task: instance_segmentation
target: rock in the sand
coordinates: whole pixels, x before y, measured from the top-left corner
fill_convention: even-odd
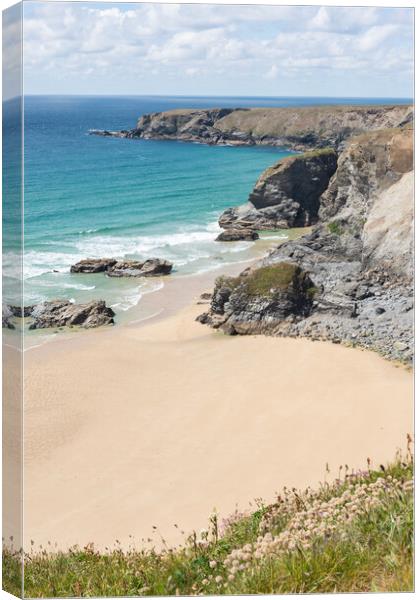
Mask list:
[[[14,316],[13,311],[12,311],[10,306],[6,304],[2,304],[2,328],[13,329],[15,329],[15,325],[11,322],[11,320]]]
[[[259,235],[255,230],[251,229],[233,229],[228,229],[220,233],[217,237],[215,241],[227,242],[238,241],[253,241],[259,239]]]
[[[168,275],[172,270],[173,265],[169,261],[153,258],[144,261],[130,260],[117,261],[112,267],[107,270],[107,275],[111,277],[148,277],[153,276]]]
[[[21,318],[25,318],[30,316],[34,307],[35,306],[14,306],[12,305],[9,307],[15,317]]]
[[[297,265],[284,262],[276,265],[246,270],[238,277],[221,277],[217,280],[212,299],[209,312],[198,317],[197,321],[219,328],[230,335],[237,334],[262,333],[269,331],[289,317],[294,318],[304,317],[310,314],[316,290],[312,281],[307,274]]]
[[[23,318],[30,317],[34,306],[19,306],[13,305],[3,304],[2,309],[2,327],[4,328],[15,329],[15,325],[12,321],[13,318]]]
[[[208,292],[204,292],[199,296],[199,300],[197,302],[198,305],[205,304],[209,304],[210,301],[212,297],[212,293]]]
[[[117,259],[111,258],[105,258],[97,259],[87,258],[89,259],[84,259],[75,264],[71,266],[70,271],[73,273],[93,273],[104,272],[115,265],[117,263]]]
[[[33,320],[28,329],[38,329],[67,326],[79,326],[85,328],[92,328],[114,323],[114,318],[115,314],[113,310],[105,305],[105,302],[101,300],[91,302],[84,304],[74,304],[67,300],[54,300],[35,305],[32,309],[30,316]]]

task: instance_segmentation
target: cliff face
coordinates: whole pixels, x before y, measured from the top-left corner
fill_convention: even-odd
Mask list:
[[[412,116],[412,107],[399,105],[395,106],[325,106],[296,108],[209,109],[203,110],[181,109],[141,116],[135,129],[123,133],[125,137],[151,139],[174,139],[188,141],[195,141],[212,144],[233,144],[242,145],[265,144],[283,146],[301,150],[326,147],[339,147],[343,140],[366,131],[400,126],[404,122],[409,122]]]
[[[378,195],[369,212],[362,233],[362,262],[363,266],[377,271],[384,270],[396,276],[409,280],[413,279],[414,269],[414,208],[413,204],[414,184],[414,172],[410,171],[402,176],[399,181]]]
[[[376,350],[390,358],[411,362],[413,350],[413,169],[413,138],[411,128],[368,133],[352,141],[339,157],[337,169],[321,199],[320,216],[322,222],[308,235],[281,245],[266,257],[255,270],[286,263],[300,268],[311,282],[313,297],[306,314],[291,311],[285,318],[278,318],[278,313],[271,305],[264,308],[264,321],[248,318],[247,303],[242,289],[232,297],[242,301],[231,304],[229,295],[223,303],[217,303],[217,285],[210,310],[201,320],[228,333],[268,333],[272,335],[305,336],[314,339],[324,339],[358,345]],[[259,299],[261,307],[267,301],[262,294]],[[258,298],[253,297],[252,302],[258,305]]]
[[[323,149],[285,158],[263,172],[250,195],[247,204],[224,211],[219,220],[220,226],[224,228],[231,227],[242,228],[269,229],[308,226],[317,221],[321,195],[326,189],[330,179],[337,167],[337,153],[332,149]]]
[[[399,180],[403,174],[413,169],[413,133],[410,128],[382,130],[361,135],[351,140],[346,148],[340,155],[336,172],[332,179],[328,188],[321,198],[319,216],[322,221],[334,221],[342,228],[351,229],[356,232],[360,232],[371,208],[378,195]]]

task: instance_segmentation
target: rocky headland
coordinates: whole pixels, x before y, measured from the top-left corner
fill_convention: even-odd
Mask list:
[[[91,130],[90,134],[108,137],[115,137],[190,141],[211,144],[252,145],[260,144],[281,146],[301,151],[309,149],[330,147],[339,148],[345,139],[366,131],[400,126],[412,120],[412,107],[404,105],[378,106],[341,106],[335,105],[298,108],[224,108],[202,109],[177,109],[164,112],[143,115],[138,121],[136,127],[130,130],[116,131]]]
[[[310,216],[314,225],[312,232],[298,239],[281,244],[257,265],[244,271],[238,278],[218,278],[208,311],[199,317],[200,321],[229,334],[264,334],[286,336],[302,336],[361,346],[375,350],[389,358],[411,363],[413,352],[413,132],[408,122],[399,127],[367,132],[348,140],[337,156],[336,168],[318,199],[318,209]],[[293,157],[267,171],[255,188],[262,190],[276,171],[286,173]],[[277,196],[284,190],[287,197],[291,181],[278,179]],[[302,280],[307,283],[303,286],[296,283]]]
[[[320,200],[337,168],[337,160],[351,138],[369,132],[413,127],[413,107],[405,105],[361,106],[344,106],[336,105],[299,108],[249,108],[180,109],[143,115],[134,129],[114,132],[94,130],[90,134],[135,139],[173,140],[220,145],[274,145],[298,151],[303,153],[280,161],[262,173],[245,203],[225,210],[218,221],[222,229],[243,229],[266,230],[313,225],[319,220]]]

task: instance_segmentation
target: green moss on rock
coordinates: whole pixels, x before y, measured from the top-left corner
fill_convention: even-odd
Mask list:
[[[262,267],[251,272],[244,280],[247,291],[250,295],[260,295],[264,296],[269,295],[276,291],[282,291],[288,288],[295,278],[299,276],[302,272],[298,266],[288,263],[279,263],[279,264]]]
[[[327,227],[328,227],[329,232],[336,235],[340,235],[344,232],[338,222],[334,221],[329,223],[328,223]]]
[[[261,267],[246,274],[235,277],[220,276],[216,281],[216,287],[223,287],[232,290],[241,285],[244,291],[251,296],[272,296],[277,293],[290,289],[290,290],[303,288],[306,275],[299,266],[291,263],[282,262],[277,264]],[[318,289],[313,286],[307,288],[307,292],[308,296],[312,297]]]

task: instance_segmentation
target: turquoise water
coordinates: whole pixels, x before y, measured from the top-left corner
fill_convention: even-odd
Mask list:
[[[214,242],[218,229],[216,220],[223,209],[246,201],[253,184],[264,169],[290,153],[279,148],[257,147],[218,147],[187,143],[102,138],[87,135],[89,129],[132,129],[140,115],[178,107],[238,106],[280,106],[339,102],[328,99],[107,97],[52,97],[25,97],[25,169],[24,180],[25,202],[25,254],[24,259],[25,305],[60,296],[79,302],[101,297],[118,312],[125,311],[138,303],[142,295],[162,285],[160,281],[108,279],[102,275],[70,275],[69,270],[71,264],[85,257],[118,257],[145,258],[155,256],[173,261],[177,275],[202,272],[249,258],[252,243],[221,244]],[[5,265],[12,263],[15,250],[11,245],[6,252]],[[379,102],[375,99],[367,100],[341,99],[343,103]]]
[[[249,191],[262,170],[287,154],[278,149],[218,147],[173,142],[115,139],[107,139],[86,135],[90,128],[116,129],[133,127],[139,115],[173,106],[169,100],[159,102],[133,98],[33,98],[25,101],[25,303],[30,304],[47,298],[66,297],[78,302],[100,297],[105,299],[117,312],[127,310],[138,302],[142,294],[162,286],[161,280],[117,280],[98,275],[70,275],[69,270],[71,264],[82,258],[110,256],[133,258],[159,257],[170,260],[178,274],[196,273],[247,258],[251,243],[219,244],[215,242],[218,215],[226,207],[246,201]]]

